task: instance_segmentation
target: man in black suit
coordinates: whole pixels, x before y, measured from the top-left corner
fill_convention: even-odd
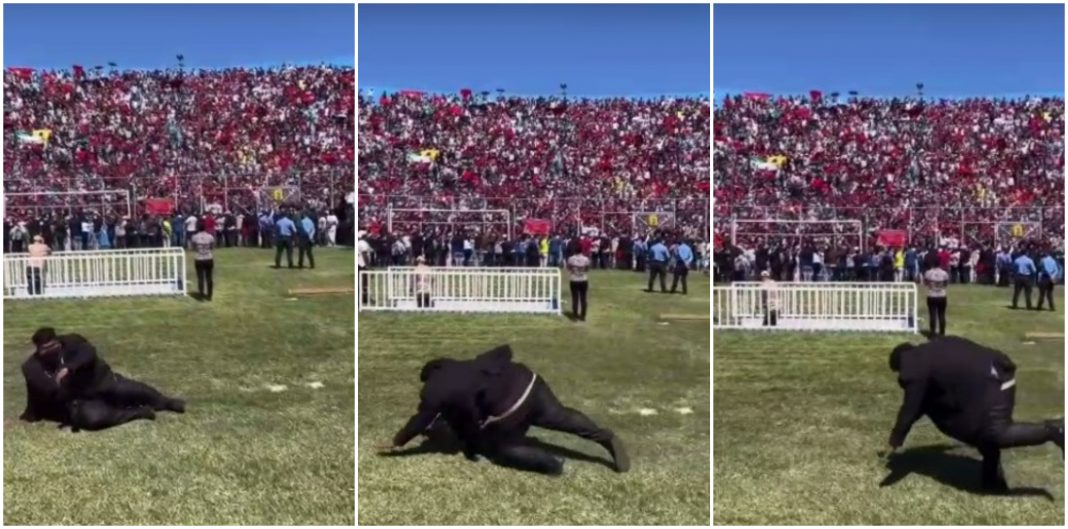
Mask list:
[[[21,367],[27,386],[27,406],[20,419],[29,422],[48,420],[71,426],[73,431],[86,430],[100,430],[139,419],[154,420],[156,411],[166,410],[184,414],[185,404],[181,399],[168,398],[150,386],[113,373],[109,365],[97,355],[95,348],[83,337],[77,334],[57,335],[53,328],[40,328],[32,337],[36,350]]]
[[[612,431],[602,428],[580,412],[562,405],[544,380],[526,366],[512,361],[512,349],[505,344],[467,361],[442,358],[426,363],[419,377],[424,384],[417,412],[382,450],[389,451],[402,447],[417,435],[427,432],[439,418],[444,420],[462,443],[464,456],[475,462],[479,453],[499,465],[558,476],[563,470],[563,464],[547,451],[524,441],[526,432],[532,426],[570,433],[598,443],[612,454],[617,472],[626,472],[629,468],[629,461],[622,442]]]
[[[945,337],[917,346],[906,343],[897,346],[890,355],[890,368],[899,374],[899,384],[906,393],[889,439],[890,453],[902,445],[912,425],[924,414],[945,434],[977,448],[983,457],[982,482],[984,488],[1003,493],[1008,489],[1000,462],[1000,450],[1006,448],[1041,445],[1051,441],[1064,450],[1064,424],[1062,419],[1033,423],[1014,422],[1012,417],[1015,401],[1015,364],[1004,353],[958,337]]]

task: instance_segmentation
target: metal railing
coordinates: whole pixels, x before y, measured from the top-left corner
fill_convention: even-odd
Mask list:
[[[918,294],[916,285],[909,283],[763,283],[744,282],[713,288],[712,316],[714,329],[821,331],[917,332],[917,312]]]
[[[4,255],[3,299],[43,299],[167,295],[185,295],[186,261],[182,248],[153,248],[145,249],[63,252],[43,257],[33,257],[24,253]]]
[[[429,268],[395,267],[384,270],[362,271],[359,275],[360,302],[358,306],[360,311],[513,313],[561,314],[561,272],[556,268]]]

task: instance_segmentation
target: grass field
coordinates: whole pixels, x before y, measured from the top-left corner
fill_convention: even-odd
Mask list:
[[[942,435],[926,417],[915,425],[900,453],[888,465],[876,456],[884,449],[903,395],[887,365],[891,347],[907,339],[920,344],[922,336],[861,334],[715,332],[714,341],[714,495],[716,524],[774,525],[945,525],[1062,525],[1064,521],[1064,465],[1060,451],[1053,445],[1005,450],[1002,458],[1012,495],[1002,497],[978,493],[979,453]],[[983,286],[955,286],[950,289],[947,331],[1005,351],[1019,365],[1016,419],[1027,420],[1064,416],[1064,340],[1025,342],[1025,332],[1064,332],[1064,295],[1058,286],[1057,313],[1007,309],[1010,290]],[[894,480],[881,486],[893,470]]]
[[[353,427],[354,405],[353,295],[321,296],[288,300],[287,289],[296,286],[353,286],[353,251],[318,249],[316,270],[272,270],[273,251],[224,249],[217,252],[215,301],[206,304],[188,298],[158,298],[9,302],[4,306],[4,523],[18,525],[294,525],[350,525],[354,524]],[[17,419],[25,405],[25,390],[19,366],[30,352],[29,336],[41,325],[55,326],[59,332],[78,332],[90,339],[116,372],[138,379],[189,402],[185,416],[162,412],[155,422],[139,421],[101,432],[74,434],[51,423],[24,424]]]
[[[700,274],[692,274],[689,296],[644,293],[644,276],[627,272],[594,272],[591,278],[590,310],[586,324],[555,316],[359,314],[359,379],[358,416],[359,524],[364,525],[522,525],[617,524],[707,525],[709,521],[709,326],[707,320],[658,325],[657,316],[662,313],[709,314],[709,282]],[[517,359],[541,374],[564,404],[580,409],[598,423],[617,432],[626,443],[633,463],[630,473],[618,474],[609,468],[610,459],[601,447],[576,437],[534,428],[529,434],[558,448],[557,453],[566,459],[564,476],[551,478],[498,467],[483,459],[474,464],[458,454],[425,453],[396,457],[377,456],[375,445],[389,441],[416,409],[420,386],[417,375],[424,362],[439,356],[470,358],[500,343],[511,343]]]

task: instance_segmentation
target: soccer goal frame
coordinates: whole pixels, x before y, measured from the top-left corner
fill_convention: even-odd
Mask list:
[[[109,189],[96,191],[67,191],[45,192],[20,192],[4,193],[4,214],[8,217],[12,216],[12,209],[28,209],[35,213],[59,211],[69,211],[80,209],[104,213],[104,209],[111,209],[132,218],[132,205],[129,191],[121,189]],[[26,205],[13,204],[11,199],[17,197],[66,197],[62,204],[55,203]],[[71,203],[71,197],[90,197],[97,196],[103,197],[95,201],[76,204]],[[116,195],[116,200],[109,201],[103,198],[109,195]]]
[[[391,206],[387,209],[387,231],[392,234],[394,230],[394,224],[417,224],[420,231],[429,226],[459,226],[464,227],[479,226],[483,233],[488,233],[491,226],[503,227],[508,239],[512,239],[514,225],[511,211],[504,209],[481,209],[463,210],[432,208],[395,208]],[[406,219],[405,216],[429,216],[429,219],[424,218]],[[487,216],[499,216],[498,219],[487,219]],[[444,216],[444,220],[433,217]]]
[[[960,242],[970,248],[979,245],[985,246],[986,242],[981,239],[983,230],[993,229],[994,241],[995,246],[1007,246],[1011,243],[1032,238],[1040,238],[1043,232],[1042,223],[1035,221],[967,221],[961,223],[961,237]],[[975,237],[969,228],[978,228],[979,238]]]
[[[765,219],[761,220],[745,219],[731,219],[731,246],[737,246],[738,239],[750,237],[767,239],[772,238],[784,239],[793,238],[802,240],[807,239],[829,238],[836,247],[841,246],[838,239],[854,236],[858,238],[858,244],[862,253],[866,251],[867,241],[864,235],[863,222],[855,219],[817,220]],[[795,227],[792,232],[775,231],[765,232],[747,231],[744,226],[761,224],[766,225],[783,225]],[[819,226],[826,227],[813,232],[801,232],[801,226]],[[836,231],[835,226],[846,226],[856,231],[843,232]]]

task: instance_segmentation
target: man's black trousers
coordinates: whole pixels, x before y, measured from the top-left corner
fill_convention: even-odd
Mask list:
[[[1031,298],[1033,285],[1031,277],[1016,277],[1015,282],[1012,307],[1017,309],[1019,295],[1022,290],[1025,294],[1026,302],[1026,308],[1031,311],[1032,307],[1032,303]]]
[[[280,268],[283,251],[286,253],[288,267],[293,269],[293,250],[292,239],[287,237],[279,237],[276,242],[275,268]]]
[[[302,237],[299,243],[298,263],[298,267],[303,268],[304,264],[305,256],[307,256],[310,268],[314,269],[315,267],[313,252],[313,242],[310,238]]]
[[[1054,440],[1054,433],[1046,423],[1015,423],[1012,417],[1015,401],[1015,385],[1003,390],[997,385],[991,385],[987,397],[991,403],[987,421],[974,444],[983,457],[982,476],[983,485],[987,488],[1003,490],[1007,489],[1000,460],[1000,449],[1041,445]]]
[[[682,292],[683,296],[687,294],[687,284],[688,268],[686,264],[680,261],[673,270],[673,276],[671,292],[675,294],[681,278]]]
[[[115,374],[112,383],[88,396],[73,400],[70,405],[71,426],[73,430],[99,430],[123,424],[137,419],[153,417],[152,410],[160,410],[173,409],[171,400],[149,385]]]
[[[200,296],[209,300],[213,297],[213,274],[214,262],[212,258],[208,260],[195,260],[195,266],[198,283],[198,292]]]
[[[529,428],[535,426],[551,430],[570,433],[595,442],[610,450],[613,432],[602,428],[581,412],[561,404],[548,385],[539,377],[526,401],[517,413],[525,413],[525,418],[518,424],[509,424],[507,419],[499,423],[489,425],[483,432],[483,445],[479,451],[496,464],[518,469],[548,474],[561,474],[564,464],[545,449],[530,442],[525,436]]]
[[[652,292],[655,278],[659,277],[659,283],[661,292],[666,292],[666,275],[665,268],[666,264],[662,261],[652,261],[649,265],[650,272],[647,291]]]
[[[1048,300],[1048,304],[1051,311],[1055,310],[1053,298],[1054,288],[1054,282],[1048,275],[1043,274],[1038,283],[1039,289],[1039,296],[1037,308],[1039,310],[1043,310],[1044,303]]]
[[[572,314],[577,318],[581,320],[586,320],[587,307],[588,281],[570,281],[570,287],[572,306]]]
[[[933,335],[938,334],[945,337],[946,320],[947,298],[943,297],[927,297],[927,303],[929,314],[929,319],[930,333]]]

